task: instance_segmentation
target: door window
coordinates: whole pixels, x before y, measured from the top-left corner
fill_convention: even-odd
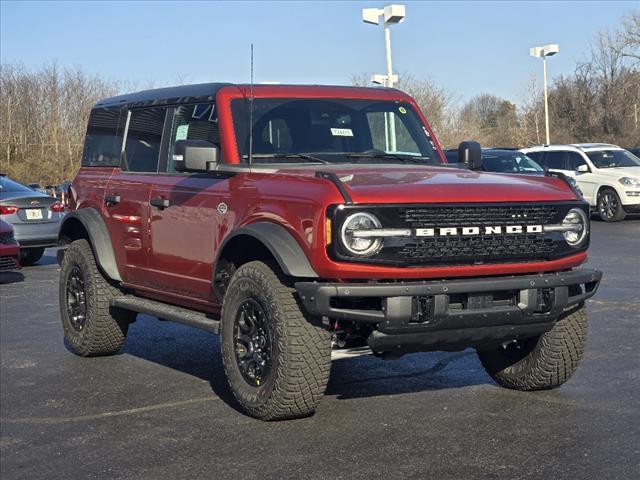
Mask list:
[[[565,152],[559,151],[550,151],[545,153],[544,157],[541,163],[543,166],[549,169],[564,170],[566,169],[565,162]]]
[[[219,147],[220,143],[219,131],[216,112],[214,104],[198,104],[196,105],[187,105],[176,107],[170,112],[171,120],[171,128],[167,159],[166,171],[170,173],[175,172],[173,161],[174,147],[176,142],[180,140],[203,140],[211,143]]]
[[[567,152],[567,159],[568,163],[567,170],[577,171],[578,167],[582,165],[586,165],[585,161],[581,155],[575,152]]]
[[[163,129],[166,109],[162,107],[156,107],[144,109],[134,110],[130,112],[129,126],[127,132],[126,144],[123,161],[123,169],[134,172],[144,172],[157,173],[159,157],[161,146]]]

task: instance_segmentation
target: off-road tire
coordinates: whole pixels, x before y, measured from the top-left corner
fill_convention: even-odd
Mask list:
[[[570,378],[577,368],[582,358],[585,347],[587,334],[587,319],[585,306],[581,305],[577,308],[562,315],[552,329],[538,337],[522,341],[522,351],[519,358],[507,354],[505,348],[501,346],[492,350],[481,350],[477,352],[481,362],[488,374],[500,385],[507,388],[526,391],[551,389],[560,386]]]
[[[598,192],[597,201],[597,208],[600,219],[606,222],[618,222],[624,220],[626,214],[618,194],[611,188],[603,188]],[[611,211],[611,205],[615,205],[612,214]]]
[[[42,247],[38,247],[34,248],[24,248],[20,250],[20,262],[22,266],[29,266],[34,264],[39,261],[42,257],[44,253],[45,249]]]
[[[85,239],[73,241],[66,251],[61,264],[59,291],[60,312],[66,343],[73,352],[81,356],[97,356],[115,354],[123,346],[129,325],[135,318],[135,313],[111,307],[110,302],[113,298],[122,294],[119,289],[112,285],[103,275],[97,266],[92,248]],[[86,318],[84,326],[78,331],[73,325],[67,309],[67,280],[75,267],[80,271],[84,281],[86,294]]]
[[[223,305],[220,336],[222,356],[225,372],[232,392],[240,407],[249,415],[262,420],[278,420],[305,417],[313,413],[324,394],[329,377],[331,362],[331,346],[330,335],[319,319],[306,315],[298,300],[296,290],[288,285],[278,268],[259,261],[255,261],[243,265],[235,272],[226,291]],[[234,327],[237,313],[243,304],[251,299],[257,301],[263,309],[269,329],[273,335],[269,374],[261,386],[253,386],[242,376],[235,350]]]

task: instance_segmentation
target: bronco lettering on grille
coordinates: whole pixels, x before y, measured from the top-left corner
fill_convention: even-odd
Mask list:
[[[533,233],[543,233],[543,225],[508,225],[506,226],[462,227],[426,228],[419,228],[415,230],[415,236],[420,237],[451,236],[456,236],[460,235],[465,236],[490,235],[512,234]]]

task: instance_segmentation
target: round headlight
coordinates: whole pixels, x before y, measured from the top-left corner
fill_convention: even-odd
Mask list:
[[[580,246],[586,238],[588,234],[588,218],[584,211],[580,209],[574,208],[569,211],[562,222],[562,226],[568,226],[573,228],[564,232],[563,235],[568,244],[575,247]]]
[[[357,230],[365,230],[381,228],[381,223],[374,215],[364,212],[359,212],[348,216],[341,227],[341,240],[343,245],[351,254],[359,256],[369,256],[378,252],[382,246],[382,239],[378,237],[372,237],[366,238],[358,237],[354,237],[353,232]]]

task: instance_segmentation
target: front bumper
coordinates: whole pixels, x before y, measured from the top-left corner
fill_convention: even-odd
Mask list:
[[[374,351],[386,352],[390,351],[455,350],[504,340],[538,335],[550,329],[561,314],[569,308],[583,302],[595,294],[603,273],[592,269],[577,269],[569,271],[545,274],[438,281],[376,283],[344,283],[298,282],[294,285],[307,311],[313,315],[373,324],[377,327],[367,341]]]

